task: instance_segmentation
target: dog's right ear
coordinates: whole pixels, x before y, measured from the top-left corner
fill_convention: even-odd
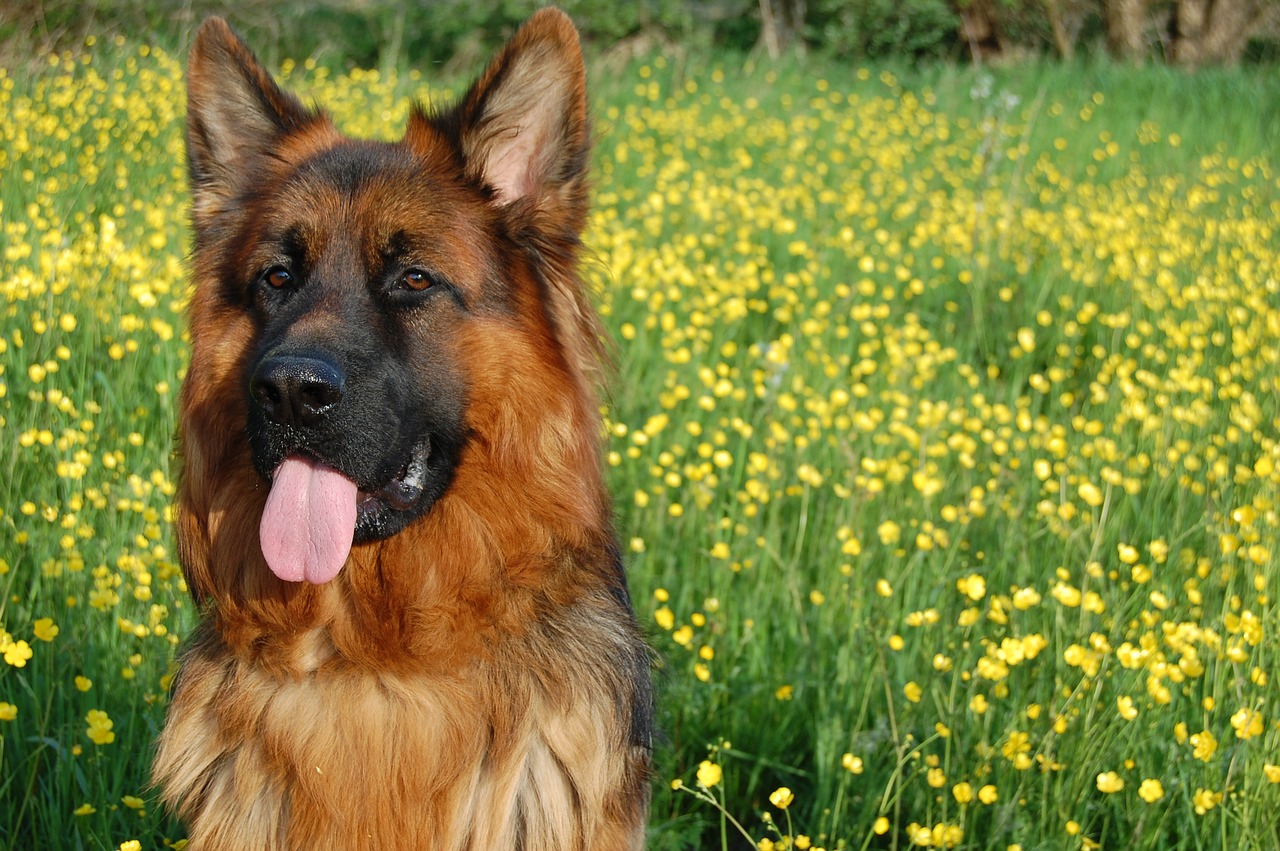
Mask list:
[[[188,103],[187,136],[188,165],[193,199],[193,216],[197,226],[204,224],[231,203],[243,186],[251,185],[265,155],[277,146],[283,137],[321,118],[321,113],[306,109],[295,97],[283,91],[241,39],[222,18],[212,17],[205,21],[197,32],[189,57],[187,80]]]

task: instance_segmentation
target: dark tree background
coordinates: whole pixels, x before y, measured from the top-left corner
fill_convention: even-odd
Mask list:
[[[1233,65],[1253,57],[1280,59],[1280,0],[632,0],[560,0],[559,5],[575,18],[593,49],[628,54],[665,47],[693,51],[713,48],[754,52],[771,57],[814,51],[847,58],[906,57],[984,62],[1026,55],[1053,54],[1067,59],[1081,51],[1102,51],[1127,62],[1165,62],[1182,66]],[[469,67],[513,31],[541,0],[501,0],[482,4],[469,0],[157,0],[4,0],[0,5],[0,66],[80,43],[87,36],[120,33],[180,49],[193,28],[208,14],[224,14],[266,48],[296,57],[315,54],[367,66],[407,59],[414,63]]]

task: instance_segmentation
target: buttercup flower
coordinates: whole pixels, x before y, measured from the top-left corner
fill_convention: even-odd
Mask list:
[[[709,789],[720,783],[722,775],[721,767],[717,764],[705,760],[701,762],[697,771],[697,781],[700,785]]]
[[[94,709],[89,711],[86,717],[88,728],[85,734],[97,745],[106,745],[115,741],[115,734],[112,730],[114,723],[104,711]]]
[[[1154,803],[1163,798],[1165,793],[1163,786],[1159,780],[1155,779],[1144,779],[1140,785],[1138,792],[1139,797],[1148,804]]]

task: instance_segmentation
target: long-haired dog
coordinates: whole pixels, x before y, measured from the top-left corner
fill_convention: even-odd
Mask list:
[[[192,356],[180,407],[181,482],[175,517],[181,562],[202,619],[184,654],[153,770],[166,800],[188,824],[191,851],[370,849],[628,849],[642,847],[649,794],[651,707],[649,660],[631,609],[600,464],[599,326],[576,268],[587,214],[589,139],[584,69],[576,31],[562,12],[544,9],[525,24],[454,107],[414,112],[398,143],[350,140],[324,114],[283,91],[222,19],[200,28],[189,58],[187,147],[193,200],[194,290],[189,313]]]

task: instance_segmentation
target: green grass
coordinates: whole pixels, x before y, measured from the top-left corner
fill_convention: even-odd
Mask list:
[[[651,848],[743,847],[720,805],[757,840],[773,834],[761,814],[819,847],[900,848],[928,839],[967,848],[1273,849],[1280,840],[1271,815],[1280,803],[1276,663],[1280,449],[1280,178],[1271,152],[1280,136],[1280,77],[1258,72],[1181,73],[1089,63],[978,70],[947,67],[676,67],[657,60],[594,75],[598,137],[592,275],[617,352],[605,448],[637,606],[659,654],[660,728]],[[0,756],[0,846],[114,849],[132,839],[151,849],[183,834],[159,809],[146,778],[176,646],[192,625],[168,523],[174,402],[187,358],[182,329],[187,243],[179,63],[125,44],[97,45],[42,72],[0,77],[0,286],[5,314],[0,337],[0,627],[8,663],[1,667]],[[357,135],[397,133],[411,93],[432,94],[414,75],[335,75],[300,66],[288,78]],[[115,741],[97,745],[87,734],[90,709],[108,713]],[[695,773],[704,760],[721,767],[721,781],[699,792]],[[769,801],[781,785],[795,793],[786,815]],[[1164,796],[1148,804],[1142,781],[1158,781]],[[1098,788],[1107,771],[1125,782],[1118,792]]]

